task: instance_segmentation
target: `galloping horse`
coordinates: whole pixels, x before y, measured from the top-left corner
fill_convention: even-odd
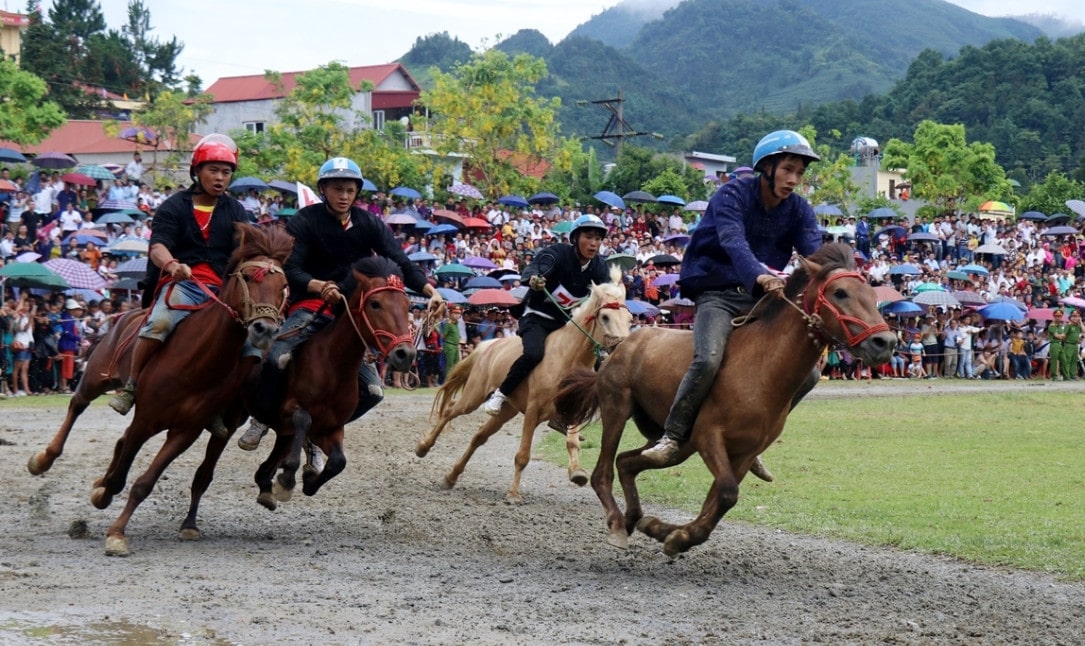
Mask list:
[[[673,525],[643,515],[635,480],[640,471],[656,467],[640,455],[661,436],[669,408],[693,354],[691,332],[651,328],[640,330],[629,337],[597,373],[578,371],[564,379],[555,396],[558,410],[569,421],[583,422],[599,410],[603,427],[601,452],[590,481],[606,511],[610,545],[626,549],[629,533],[635,528],[662,542],[666,555],[673,556],[705,541],[722,517],[738,501],[739,485],[757,456],[780,436],[794,399],[809,378],[825,345],[839,342],[870,365],[884,364],[890,358],[897,341],[876,309],[876,294],[854,267],[851,247],[832,243],[803,260],[787,282],[782,297],[765,296],[731,337],[719,374],[698,415],[689,440],[681,446],[680,463],[697,451],[715,479],[700,513],[689,525]],[[624,518],[612,493],[616,451],[627,421],[631,417],[648,442],[642,447],[617,455],[617,468],[626,503]]]
[[[247,338],[256,348],[268,348],[278,330],[287,293],[286,278],[282,268],[294,241],[281,229],[263,229],[248,224],[238,226],[240,241],[227,266],[227,278],[218,297],[183,320],[142,373],[132,422],[116,444],[113,458],[104,476],[95,482],[90,502],[98,509],[105,509],[124,487],[131,464],[147,439],[168,428],[167,438],[145,473],[134,481],[125,508],[106,533],[106,554],[122,556],[130,554],[124,531],[133,512],[150,493],[168,464],[191,446],[214,415],[223,411],[227,426],[235,429],[244,414],[239,404],[241,387],[255,359],[242,360],[241,352]],[[181,539],[192,540],[201,537],[195,522],[199,501],[212,479],[214,468],[229,438],[210,437],[204,460],[193,479],[189,512],[181,527]],[[109,354],[110,346],[100,345],[95,354]],[[88,366],[87,375],[96,374]]]
[[[489,417],[474,435],[466,451],[444,478],[444,486],[453,487],[475,451],[519,411],[524,413],[520,446],[515,458],[515,473],[506,497],[509,502],[521,502],[520,485],[521,475],[529,460],[535,426],[544,421],[557,419],[551,400],[552,393],[562,375],[575,366],[592,367],[597,359],[596,349],[611,351],[629,335],[632,317],[625,304],[625,291],[620,271],[614,270],[611,283],[594,285],[588,298],[574,310],[571,321],[547,337],[545,357],[520,387],[510,395],[498,415]],[[440,434],[453,419],[476,410],[501,383],[513,362],[523,353],[520,337],[506,337],[482,344],[454,368],[436,395],[431,414],[437,420],[434,428],[420,440],[415,454],[424,458]],[[587,476],[579,466],[579,429],[568,429],[566,433],[570,479],[579,485],[587,483]]]
[[[351,296],[334,307],[335,320],[314,334],[296,350],[289,364],[287,394],[280,409],[278,421],[269,425],[276,431],[276,442],[268,457],[257,470],[255,480],[260,489],[258,503],[273,511],[277,500],[287,500],[293,488],[301,449],[309,439],[329,457],[325,466],[319,473],[307,465],[303,473],[303,493],[312,496],[326,482],[342,471],[346,463],[342,445],[345,424],[351,420],[358,403],[358,373],[368,348],[376,348],[393,370],[408,371],[415,360],[416,351],[410,329],[409,302],[398,266],[386,258],[374,256],[357,261],[352,268],[352,277],[343,290]],[[276,480],[281,488],[277,496],[273,491],[273,475],[280,465],[284,469]]]

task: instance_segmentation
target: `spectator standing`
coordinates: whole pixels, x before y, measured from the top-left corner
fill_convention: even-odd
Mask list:
[[[958,377],[968,379],[975,379],[976,377],[974,370],[973,342],[976,334],[980,332],[981,328],[971,325],[971,314],[964,319],[964,324],[959,327],[959,331],[960,335],[958,343]]]
[[[140,184],[145,170],[141,162],[141,156],[139,152],[135,152],[133,155],[132,160],[128,162],[125,168],[125,173],[128,179],[132,181],[135,184]]]

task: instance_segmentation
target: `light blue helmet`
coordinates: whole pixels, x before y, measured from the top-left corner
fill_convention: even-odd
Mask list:
[[[352,160],[344,157],[337,157],[328,160],[320,167],[317,180],[318,188],[324,180],[339,179],[346,179],[355,180],[358,184],[360,189],[363,181],[363,177],[359,165]]]
[[[797,132],[789,130],[780,130],[768,134],[759,141],[754,150],[752,168],[765,172],[758,165],[766,158],[780,154],[791,154],[805,158],[808,163],[821,160],[819,156],[815,153],[807,139]]]
[[[570,240],[574,241],[579,237],[578,232],[588,229],[594,229],[599,230],[601,234],[605,236],[608,232],[607,225],[597,216],[590,214],[584,214],[575,220],[572,228],[570,232]]]

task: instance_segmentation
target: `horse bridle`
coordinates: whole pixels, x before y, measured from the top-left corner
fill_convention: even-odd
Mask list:
[[[380,358],[385,360],[392,349],[402,343],[414,344],[414,337],[410,334],[396,335],[384,329],[376,329],[372,324],[366,312],[365,306],[368,300],[377,294],[386,291],[400,292],[406,297],[406,293],[402,279],[395,275],[387,276],[386,285],[367,290],[361,296],[359,306],[359,315],[375,341]],[[362,330],[357,323],[348,304],[344,309],[361,342],[366,343]]]
[[[825,294],[828,287],[835,281],[842,278],[854,278],[866,284],[866,278],[860,273],[853,271],[841,271],[832,275],[823,282],[817,292],[817,296],[811,308],[809,301],[809,292],[805,291],[801,295],[803,306],[801,311],[811,331],[819,336],[822,344],[827,344],[831,341],[835,341],[849,347],[854,347],[861,343],[872,335],[889,330],[889,326],[883,321],[875,325],[871,325],[856,317],[842,314],[828,299]],[[845,342],[828,333],[824,328],[824,320],[819,313],[822,307],[827,308],[840,322],[846,338]],[[849,325],[857,325],[861,331],[857,334],[853,334]]]
[[[241,314],[225,302],[201,280],[194,276],[190,279],[210,298],[209,302],[195,306],[171,305],[171,309],[182,309],[197,310],[202,309],[212,303],[218,304],[226,310],[234,321],[243,327],[248,327],[253,321],[263,318],[270,318],[281,324],[284,318],[283,314],[287,301],[288,291],[284,288],[282,302],[278,305],[267,303],[253,303],[243,272],[245,268],[256,267],[257,271],[251,277],[259,283],[269,273],[284,273],[284,269],[273,260],[269,259],[264,261],[247,261],[240,263],[230,277],[237,277],[242,293]],[[168,290],[172,289],[176,283],[170,283]]]

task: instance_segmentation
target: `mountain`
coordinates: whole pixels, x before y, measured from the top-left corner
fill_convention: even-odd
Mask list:
[[[1085,24],[1051,15],[1035,13],[1013,17],[1019,21],[1031,25],[1041,30],[1047,37],[1057,38],[1074,36],[1085,32]]]

